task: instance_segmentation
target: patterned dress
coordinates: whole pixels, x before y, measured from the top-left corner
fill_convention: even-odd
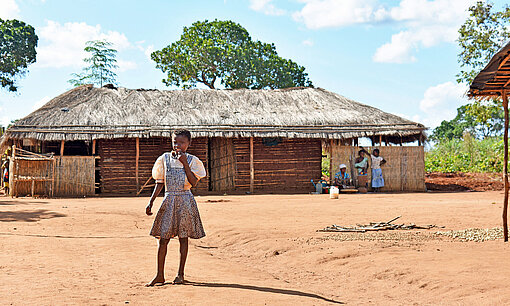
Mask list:
[[[199,239],[205,236],[197,205],[194,197],[189,189],[190,185],[187,181],[185,172],[183,167],[175,167],[176,161],[171,161],[172,158],[170,153],[164,153],[156,163],[153,170],[153,177],[157,172],[158,162],[164,162],[164,177],[166,188],[165,196],[155,219],[150,235],[159,238],[169,239],[174,237]],[[199,179],[205,175],[205,170],[199,159],[187,153],[188,164],[193,164],[192,170]],[[154,177],[157,182],[159,177]]]

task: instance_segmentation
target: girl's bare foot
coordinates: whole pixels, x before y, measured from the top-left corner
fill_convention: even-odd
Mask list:
[[[153,286],[157,284],[164,284],[165,280],[163,276],[156,276],[151,282],[146,284],[146,285],[144,286],[149,287]]]
[[[177,275],[173,282],[173,284],[184,284],[185,280],[184,281],[184,276],[182,275]]]

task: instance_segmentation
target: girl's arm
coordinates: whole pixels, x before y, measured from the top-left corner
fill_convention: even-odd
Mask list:
[[[179,161],[183,164],[187,179],[190,184],[194,187],[196,186],[199,180],[191,170],[190,166],[188,163],[187,159],[186,154],[181,154],[179,157]]]
[[[371,156],[372,154],[365,149],[366,148],[361,147],[361,150],[365,153]]]
[[[164,186],[164,183],[160,183],[156,182],[156,184],[154,190],[150,199],[149,203],[146,208],[146,214],[148,215],[152,215],[152,213],[151,211],[153,203],[156,198],[160,193],[162,190]]]

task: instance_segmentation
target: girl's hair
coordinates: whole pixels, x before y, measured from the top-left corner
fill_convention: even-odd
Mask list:
[[[176,136],[182,136],[186,137],[190,142],[192,138],[190,131],[183,129],[179,130],[177,130],[172,133]]]
[[[373,152],[376,153],[380,153],[379,149],[374,149]]]

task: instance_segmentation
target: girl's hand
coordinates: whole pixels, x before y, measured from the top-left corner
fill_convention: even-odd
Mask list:
[[[152,207],[152,203],[149,203],[146,208],[146,215],[150,216],[150,215],[154,214],[151,212]]]
[[[187,157],[186,154],[182,153],[179,156],[178,160],[184,165],[188,163],[187,161]]]

